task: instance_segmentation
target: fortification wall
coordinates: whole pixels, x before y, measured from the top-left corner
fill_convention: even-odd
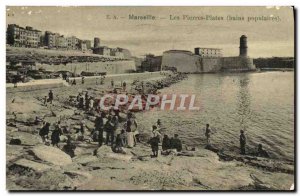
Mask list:
[[[254,70],[256,69],[255,65],[253,64],[253,60],[252,58],[244,57],[236,56],[238,57],[223,57],[221,60],[221,69],[224,70],[231,70],[231,71],[235,70],[239,71]]]
[[[198,72],[199,70],[198,66],[200,66],[200,62],[196,63],[198,60],[195,55],[191,54],[193,53],[183,52],[165,52],[162,57],[162,67],[172,67],[176,68],[178,72],[191,73]]]
[[[215,57],[211,57],[201,58],[200,56],[190,53],[186,52],[182,52],[178,51],[180,52],[166,52],[163,54],[162,61],[162,67],[174,67],[176,68],[178,72],[191,73],[192,73],[215,72],[220,70],[221,66],[221,62],[220,58]]]
[[[214,58],[202,58],[198,57],[200,62],[201,62],[200,65],[200,72],[204,73],[211,72],[218,72],[221,68],[221,59],[216,57]]]
[[[131,72],[136,70],[135,62],[132,60],[127,60],[125,61],[113,61],[103,62],[73,63],[69,63],[65,65],[63,64],[55,65],[41,64],[37,64],[36,67],[37,69],[42,68],[47,70],[48,71],[69,71],[74,73],[79,74],[83,71],[88,72],[105,72],[108,74],[119,74]]]
[[[224,71],[228,70],[229,71],[241,71],[256,70],[255,66],[253,63],[253,59],[246,57],[239,57],[241,56],[233,57],[206,57],[202,58],[199,56],[187,51],[168,51],[163,54],[162,61],[162,68],[167,67],[172,67],[176,68],[178,72],[191,73],[204,73]]]

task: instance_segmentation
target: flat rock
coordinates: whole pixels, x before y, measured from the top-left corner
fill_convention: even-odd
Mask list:
[[[41,144],[42,142],[42,140],[40,136],[38,135],[34,135],[30,133],[22,132],[10,132],[8,135],[9,138],[10,136],[10,139],[20,139],[23,146],[24,145],[28,145],[32,146],[34,145]]]
[[[55,147],[48,146],[42,145],[41,145],[34,147],[32,150],[33,154],[40,159],[47,162],[52,163],[52,164],[61,166],[71,164],[72,162],[72,160],[70,156],[64,152],[59,149]]]
[[[23,150],[24,150],[23,146],[15,145],[8,145],[7,143],[6,148],[6,161],[9,162],[14,160],[23,155]]]
[[[73,120],[82,120],[84,118],[82,116],[78,115],[74,115],[70,118]]]
[[[77,156],[73,158],[73,161],[77,163],[84,164],[85,164],[96,161],[99,159],[95,156],[89,155],[80,155],[82,156]]]
[[[45,164],[40,163],[25,159],[20,159],[13,163],[13,166],[17,166],[22,167],[26,169],[30,169],[36,171],[44,171],[50,169],[51,167]]]
[[[105,157],[112,159],[113,159],[129,162],[131,160],[133,156],[131,155],[116,153],[109,153],[105,154]]]
[[[29,126],[17,126],[18,131],[21,132],[33,133],[35,129],[33,128],[35,127]]]
[[[107,146],[103,146],[97,149],[97,157],[113,159],[118,160],[129,162],[132,159],[133,155],[125,154],[116,153],[112,152],[111,147]]]

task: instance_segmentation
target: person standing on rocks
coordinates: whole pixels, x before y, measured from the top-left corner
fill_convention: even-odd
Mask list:
[[[119,121],[118,116],[114,115],[112,118],[113,130],[113,134],[115,138],[116,134],[119,124]]]
[[[90,108],[89,109],[90,105],[90,100],[89,96],[86,96],[85,101],[85,108],[87,112]]]
[[[162,150],[164,151],[170,149],[171,149],[170,140],[168,136],[169,135],[164,135],[164,137],[162,143]]]
[[[18,80],[17,77],[13,77],[13,80],[14,88],[18,88],[17,87]]]
[[[48,122],[40,129],[39,134],[41,136],[43,143],[45,143],[46,137],[47,136],[48,136],[50,129],[49,130],[50,126],[50,123]]]
[[[81,95],[80,94],[79,101],[79,108],[83,109],[84,105],[84,97]]]
[[[240,130],[240,153],[243,155],[247,154],[245,152],[246,142],[246,138],[243,130]]]
[[[126,145],[122,139],[122,133],[118,134],[117,134],[116,138],[116,142],[115,143],[112,147],[113,152],[117,153],[121,153],[126,154],[126,153],[123,149],[124,146]],[[124,132],[126,131],[122,130],[124,134]]]
[[[60,141],[60,136],[62,135],[62,131],[60,123],[60,121],[58,121],[58,122],[55,127],[55,128],[52,133],[51,138],[51,143],[54,147],[55,146],[59,147],[58,144]]]
[[[47,106],[47,96],[45,96],[44,99],[44,105]]]
[[[67,144],[63,146],[62,150],[72,158],[75,156],[75,152],[76,146],[73,144],[70,136],[69,135],[66,144],[67,142]]]
[[[54,96],[52,90],[49,90],[48,97],[49,102],[52,104],[53,98]]]
[[[81,101],[80,100],[80,97],[83,95],[80,93],[79,92],[76,98],[77,102]]]
[[[136,145],[137,141],[136,135],[138,134],[137,127],[138,126],[136,120],[134,118],[133,113],[129,112],[127,115],[127,120],[125,124],[125,129],[127,133],[127,143],[129,147],[132,147]]]
[[[210,146],[210,140],[211,134],[211,130],[209,126],[211,125],[207,124],[206,125],[205,133],[207,146]]]
[[[104,130],[106,131],[106,145],[108,145],[110,139],[111,143],[111,147],[113,145],[114,139],[114,125],[112,121],[112,117],[109,115],[107,119],[107,121],[104,126]]]
[[[89,97],[88,92],[89,91],[86,91],[85,96],[85,100],[88,100]]]
[[[178,138],[178,134],[174,134],[174,135],[173,139],[172,137],[170,141],[170,145],[172,149],[176,149],[178,151],[176,152],[181,152],[182,148],[182,143],[180,139]]]
[[[123,87],[123,91],[126,91],[126,85],[127,85],[125,81],[124,81],[122,85]]]
[[[114,88],[114,80],[112,78],[111,83],[111,88]]]
[[[78,130],[77,133],[80,131],[81,135],[84,136],[84,135],[86,131],[85,132],[86,128],[86,125],[84,120],[83,119],[80,123],[80,130]]]
[[[82,79],[82,83],[83,85],[85,81],[85,77],[83,75]]]
[[[159,145],[160,141],[159,136],[155,136],[151,138],[148,143],[151,145],[151,150],[152,148],[153,156],[151,157],[158,157]]]
[[[95,131],[99,132],[98,133],[98,146],[101,147],[103,143],[103,136],[104,122],[105,114],[103,111],[100,116],[98,115],[95,120]]]

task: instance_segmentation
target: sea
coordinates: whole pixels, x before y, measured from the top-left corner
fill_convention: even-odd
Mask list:
[[[179,98],[179,94],[195,95],[195,101],[194,105],[199,107],[199,110],[189,111],[191,110],[162,110],[158,108],[135,115],[139,125],[139,131],[142,133],[151,133],[151,127],[160,119],[167,135],[171,137],[176,133],[185,145],[190,147],[201,148],[205,147],[206,141],[204,132],[206,124],[210,124],[212,132],[211,143],[214,147],[224,150],[224,152],[239,153],[239,140],[240,130],[244,130],[247,138],[247,145],[246,150],[251,153],[257,149],[258,144],[262,144],[264,149],[270,154],[271,158],[290,161],[294,161],[294,117],[295,111],[294,98],[294,71],[269,71],[265,72],[231,73],[205,74],[190,74],[187,79],[163,89],[159,92],[162,94],[176,94]]]

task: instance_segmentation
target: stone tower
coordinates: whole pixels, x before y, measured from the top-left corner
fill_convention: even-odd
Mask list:
[[[240,47],[240,52],[239,56],[243,57],[247,57],[247,47],[248,49],[247,44],[247,37],[244,35],[243,34],[240,38],[240,45],[239,49]]]
[[[100,38],[95,37],[94,40],[94,48],[96,48],[100,47]]]

